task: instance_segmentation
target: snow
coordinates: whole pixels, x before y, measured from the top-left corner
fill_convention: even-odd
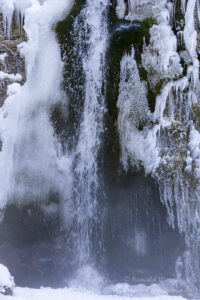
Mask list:
[[[166,280],[162,281],[158,284],[154,284],[148,285],[142,284],[130,285],[126,283],[121,283],[105,287],[105,283],[102,277],[90,268],[86,268],[82,271],[79,272],[80,278],[78,278],[74,281],[70,283],[70,288],[67,287],[62,289],[42,288],[36,289],[16,287],[15,290],[14,278],[10,274],[8,270],[5,266],[1,265],[0,266],[0,299],[11,300],[46,300],[44,299],[53,300],[117,300],[126,300],[130,299],[139,300],[185,300],[180,296],[170,296],[167,294],[176,290],[176,280]],[[5,296],[2,294],[4,291],[3,286],[13,290],[13,296]]]
[[[6,296],[0,295],[0,299],[11,300],[46,300],[44,299],[53,300],[108,300],[128,300],[132,299],[137,300],[181,300],[185,299],[179,296],[174,296],[161,295],[153,297],[154,296],[146,297],[148,296],[143,297],[141,296],[131,297],[123,295],[119,296],[115,295],[105,295],[95,294],[91,292],[87,291],[77,291],[79,290],[64,288],[66,289],[59,289],[55,290],[50,288],[43,288],[36,290],[37,289],[20,288],[16,288],[14,292],[14,296],[10,297],[11,296]]]
[[[2,71],[0,71],[0,80],[8,79],[12,81],[20,81],[22,80],[22,76],[19,74],[14,75],[16,74],[9,74]]]
[[[57,289],[47,288],[34,289],[17,287],[15,289],[14,278],[10,274],[8,270],[5,266],[1,265],[0,266],[0,299],[11,300],[46,300],[44,299],[53,300],[116,300],[126,300],[130,299],[141,300],[185,300],[180,296],[169,296],[168,293],[176,290],[176,280],[166,280],[162,281],[158,284],[154,284],[148,285],[142,284],[130,285],[126,283],[121,283],[105,287],[103,278],[87,267],[84,272],[80,272],[80,278],[70,284],[70,288]],[[13,296],[5,296],[2,294],[4,291],[3,286],[13,290]],[[88,282],[84,281],[88,278]]]
[[[0,54],[0,62],[2,62],[2,64],[7,56],[8,56],[7,53],[2,53],[4,54]]]
[[[10,274],[8,270],[4,265],[0,264],[0,293],[1,293],[5,292],[5,288],[9,288],[9,289],[13,290],[14,286],[15,286],[14,281],[14,279]]]
[[[21,85],[20,84],[15,82],[15,83],[10,84],[7,89],[7,96],[10,96],[15,94],[20,91],[21,87]]]

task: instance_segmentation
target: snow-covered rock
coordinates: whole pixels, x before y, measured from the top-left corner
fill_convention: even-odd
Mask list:
[[[0,294],[9,295],[13,295],[13,291],[15,286],[13,275],[12,277],[8,269],[4,265],[0,264]]]

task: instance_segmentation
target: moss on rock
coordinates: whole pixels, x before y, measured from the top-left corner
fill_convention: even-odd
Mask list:
[[[57,127],[62,127],[61,131],[63,136],[71,136],[71,141],[69,147],[73,147],[73,142],[77,133],[79,127],[80,121],[80,117],[83,105],[84,91],[84,85],[85,81],[82,64],[81,58],[78,52],[81,49],[77,48],[76,50],[76,45],[78,38],[76,35],[74,28],[74,23],[79,17],[82,10],[85,4],[85,0],[76,0],[71,10],[71,12],[65,19],[57,23],[55,30],[61,47],[61,54],[64,62],[63,87],[67,95],[68,99],[68,112],[67,116],[63,110],[62,105],[54,108],[53,116],[58,118],[57,123]],[[68,126],[68,129],[65,128],[65,135],[64,132],[64,127]],[[79,21],[82,22],[81,16]],[[55,119],[54,122],[55,125]]]
[[[107,105],[108,111],[106,121],[107,133],[105,145],[105,153],[107,153],[106,160],[109,163],[105,163],[107,167],[113,176],[119,173],[120,147],[117,122],[118,117],[118,113],[117,102],[119,94],[120,72],[120,63],[122,58],[125,53],[130,53],[133,45],[135,51],[135,57],[138,67],[140,75],[142,80],[147,80],[147,74],[146,70],[142,67],[141,60],[141,53],[142,55],[144,37],[148,45],[150,38],[150,28],[157,22],[153,19],[147,19],[142,22],[134,21],[136,22],[131,22],[123,20],[120,21],[118,20],[114,22],[114,18],[113,17],[110,27],[110,38],[109,45],[106,58],[107,58],[107,88],[106,93]]]
[[[76,0],[71,10],[70,14],[68,14],[66,18],[63,20],[57,23],[55,29],[56,32],[58,37],[59,43],[62,45],[66,43],[66,40],[70,38],[70,34],[73,27],[74,18],[79,14],[85,2],[84,0]]]

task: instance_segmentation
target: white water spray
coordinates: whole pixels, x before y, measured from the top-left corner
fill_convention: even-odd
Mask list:
[[[99,185],[99,177],[98,160],[101,141],[101,135],[104,129],[103,119],[105,111],[104,95],[102,91],[104,82],[105,62],[105,56],[107,36],[107,26],[106,13],[108,2],[107,0],[100,0],[96,1],[88,0],[84,8],[81,13],[83,17],[84,22],[79,30],[89,34],[86,37],[87,50],[82,53],[83,71],[85,75],[85,92],[83,113],[81,123],[77,147],[75,151],[75,166],[74,173],[76,216],[75,235],[74,240],[76,244],[77,258],[81,266],[89,262],[91,253],[91,236],[94,226],[98,226],[98,209],[97,196]]]

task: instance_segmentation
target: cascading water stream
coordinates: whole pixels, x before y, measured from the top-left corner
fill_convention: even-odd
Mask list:
[[[97,0],[99,1],[88,0],[85,6],[81,12],[81,17],[84,23],[75,23],[75,29],[81,36],[85,35],[85,42],[81,39],[77,41],[77,51],[79,51],[82,43],[85,43],[85,48],[81,52],[81,56],[85,81],[84,105],[77,145],[75,150],[74,159],[74,178],[75,216],[75,227],[73,231],[73,239],[75,244],[76,254],[79,266],[89,263],[91,256],[91,240],[95,230],[99,231],[100,222],[98,208],[98,190],[100,186],[100,178],[98,160],[100,154],[101,140],[101,136],[104,130],[103,122],[105,110],[105,101],[103,92],[105,65],[105,56],[107,41],[107,12],[108,0]]]

